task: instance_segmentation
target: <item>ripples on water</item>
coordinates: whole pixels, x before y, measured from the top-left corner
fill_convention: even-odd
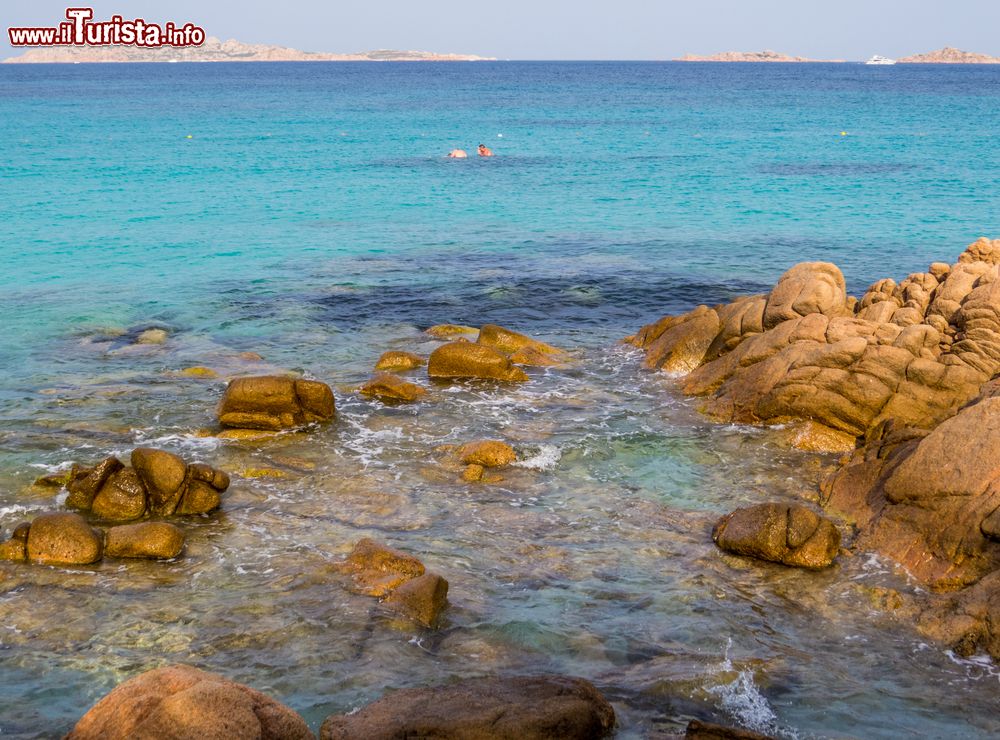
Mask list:
[[[0,350],[0,527],[5,532],[57,501],[29,484],[40,474],[152,444],[235,473],[221,512],[187,521],[186,557],[171,563],[117,562],[72,569],[0,564],[0,730],[4,736],[45,737],[65,732],[87,706],[124,678],[159,664],[186,661],[253,685],[296,708],[316,728],[326,715],[358,707],[390,689],[491,673],[555,671],[588,676],[615,702],[624,738],[680,728],[689,716],[711,717],[790,737],[997,736],[996,675],[991,663],[953,659],[877,605],[881,587],[912,588],[877,558],[847,557],[829,572],[807,573],[722,555],[710,542],[711,524],[732,507],[768,499],[809,500],[834,460],[781,449],[767,430],[711,425],[662,377],[646,374],[618,339],[663,314],[765,290],[792,261],[825,258],[840,263],[854,292],[887,273],[900,278],[996,227],[996,148],[983,138],[997,118],[992,70],[896,70],[894,78],[851,67],[750,70],[702,65],[553,65],[454,66],[149,65],[0,70],[0,87],[11,114],[0,119],[5,168],[0,193],[7,209],[0,288],[5,324]],[[353,393],[384,349],[432,350],[421,330],[434,323],[493,321],[537,336],[574,352],[569,368],[531,371],[531,382],[515,388],[434,386],[425,404],[390,409]],[[297,369],[334,384],[339,414],[331,426],[253,446],[202,437],[225,381],[182,378],[175,372],[196,364],[227,375]],[[451,607],[439,631],[421,631],[346,591],[331,568],[364,535],[407,550],[449,579]],[[479,437],[507,438],[523,458],[497,485],[466,485],[442,467],[435,448]],[[505,132],[496,161],[456,164],[438,156],[456,144]],[[150,325],[170,330],[164,347],[134,347],[131,340]],[[284,477],[244,478],[250,468],[279,469]]]

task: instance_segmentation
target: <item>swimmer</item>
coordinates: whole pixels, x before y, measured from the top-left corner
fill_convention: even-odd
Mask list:
[[[468,156],[467,152],[462,149],[453,149],[447,156],[450,158],[467,158]]]
[[[482,157],[490,157],[494,156],[493,152],[487,147],[483,144],[478,144],[478,155]]]

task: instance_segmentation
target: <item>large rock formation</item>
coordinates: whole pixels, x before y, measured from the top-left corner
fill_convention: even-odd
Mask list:
[[[398,690],[354,713],[328,717],[321,727],[320,740],[391,740],[397,738],[450,738],[454,740],[492,739],[497,740],[595,740],[611,735],[615,721],[614,709],[592,684],[582,679],[553,676],[542,677],[486,678],[466,680],[452,686]]]
[[[174,665],[144,673],[120,684],[85,714],[67,736],[65,740],[156,740],[160,738],[200,738],[215,740],[243,740],[248,737],[263,740],[314,740],[315,736],[297,713],[254,689],[187,665]]]
[[[952,596],[930,598],[920,625],[928,634],[968,646],[978,644],[1000,658],[1000,643],[991,622],[1000,615],[1000,394],[1000,340],[1000,240],[980,239],[965,250],[953,266],[938,262],[898,283],[888,278],[874,283],[858,301],[846,295],[840,270],[826,262],[793,266],[770,293],[665,318],[644,328],[629,340],[646,351],[646,367],[678,373],[681,390],[704,398],[703,411],[722,421],[808,425],[812,440],[828,440],[841,450],[839,440],[853,440],[855,449],[822,485],[821,501],[826,508],[854,524],[858,532],[851,547],[883,553],[905,567],[919,581],[937,592],[968,588]]]
[[[235,379],[228,386],[219,406],[218,417],[221,427],[277,431],[297,428],[310,423],[330,421],[335,413],[335,400],[330,387],[323,382],[280,376],[256,376]]]
[[[148,515],[162,516],[207,513],[219,507],[221,494],[228,488],[230,481],[228,474],[204,464],[187,464],[178,455],[150,448],[136,448],[131,455],[131,467],[127,467],[116,457],[109,457],[92,467],[73,466],[67,486],[68,494],[66,505],[71,508],[91,512],[96,518],[112,521],[128,521]]]

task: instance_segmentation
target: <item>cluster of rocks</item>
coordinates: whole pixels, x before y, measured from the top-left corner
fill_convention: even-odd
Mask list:
[[[450,686],[398,690],[356,712],[329,716],[319,732],[322,740],[375,740],[407,737],[544,739],[595,740],[610,735],[616,722],[613,708],[594,686],[582,679],[553,676],[474,679]],[[135,738],[200,737],[218,740],[240,740],[253,737],[262,740],[315,740],[315,736],[297,713],[254,689],[190,666],[174,665],[145,672],[119,685],[87,712],[67,736],[65,740],[131,740]]]
[[[900,282],[880,279],[859,299],[848,296],[840,269],[829,263],[802,263],[788,270],[769,293],[667,317],[645,327],[628,340],[646,351],[645,366],[675,374],[683,392],[704,398],[703,412],[725,422],[785,424],[798,431],[789,438],[807,449],[847,452],[840,467],[822,485],[820,503],[857,529],[852,548],[880,552],[902,565],[918,582],[943,595],[929,596],[917,621],[921,630],[968,653],[983,649],[1000,659],[1000,528],[1000,470],[995,462],[1000,450],[1000,353],[1000,240],[981,239],[968,247],[954,264],[936,263]],[[740,542],[752,528],[767,544],[739,545],[745,553],[783,562],[798,561],[798,552],[830,527],[822,525],[800,546],[801,533],[791,514],[786,515],[785,545],[780,545],[781,515],[776,507],[767,514],[736,515],[716,527],[718,544],[731,547],[737,523]],[[831,534],[829,543],[816,550],[834,552]]]
[[[378,598],[389,609],[412,619],[425,627],[435,627],[447,604],[448,582],[440,575],[427,571],[423,563],[413,556],[366,538],[359,541],[345,560],[337,567],[340,572],[350,577],[351,588],[354,592]]]
[[[357,389],[360,394],[389,404],[417,402],[426,396],[427,389],[398,375],[427,366],[427,377],[434,380],[476,379],[509,382],[527,381],[529,377],[520,366],[549,366],[562,364],[567,357],[564,351],[520,333],[495,325],[485,325],[479,329],[452,325],[439,325],[426,330],[430,336],[450,340],[433,351],[428,359],[411,352],[394,350],[385,352],[377,361],[373,377]],[[320,381],[276,375],[237,378],[230,382],[219,405],[218,420],[225,437],[242,437],[241,431],[274,432],[301,428],[309,424],[329,421],[335,416],[335,398],[329,385]],[[477,334],[476,342],[470,342],[465,334]]]
[[[185,538],[181,529],[171,523],[159,521],[151,521],[111,527],[105,531],[92,527],[81,515],[70,512],[47,512],[38,516],[30,523],[26,522],[15,527],[10,538],[0,544],[0,560],[41,564],[84,565],[96,563],[104,557],[124,558],[173,559],[182,553]]]
[[[98,519],[110,521],[127,521],[149,516],[187,515],[208,513],[219,507],[222,493],[229,487],[230,479],[226,473],[201,463],[188,464],[180,457],[168,452],[151,448],[136,448],[130,455],[131,466],[126,466],[114,455],[91,467],[74,465],[68,478],[66,506],[88,512]]]
[[[453,738],[457,740],[598,740],[613,735],[617,719],[612,705],[594,685],[582,678],[554,675],[473,678],[440,686],[399,689],[355,711],[328,716],[320,727],[319,740],[394,740],[400,738]],[[253,688],[191,666],[179,664],[150,670],[123,682],[95,704],[66,736],[66,740],[133,740],[137,738],[210,738],[214,740],[317,740],[302,717],[293,710]],[[770,740],[765,735],[692,719],[681,737],[691,740]]]

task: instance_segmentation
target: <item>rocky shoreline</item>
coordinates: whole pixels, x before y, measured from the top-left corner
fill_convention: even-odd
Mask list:
[[[831,263],[802,263],[788,270],[769,293],[662,318],[628,339],[646,352],[646,367],[676,375],[682,392],[702,398],[702,411],[722,422],[787,425],[791,444],[808,450],[843,452],[840,467],[822,483],[821,506],[841,522],[850,552],[876,552],[897,563],[930,593],[917,599],[898,599],[920,631],[967,657],[981,651],[1000,659],[1000,471],[995,460],[1000,448],[1000,403],[997,379],[1000,366],[1000,240],[981,239],[968,247],[954,264],[936,263],[898,283],[889,277],[872,285],[860,299],[848,296],[841,271]],[[758,549],[774,534],[774,526],[758,520],[747,536]]]
[[[645,352],[645,370],[669,377],[685,394],[701,398],[702,412],[720,422],[781,427],[779,439],[803,451],[841,455],[838,465],[802,504],[765,500],[725,514],[703,538],[755,569],[765,561],[810,571],[827,571],[845,556],[874,552],[894,562],[923,588],[882,594],[881,603],[933,640],[964,657],[983,652],[1000,659],[1000,496],[1000,390],[1000,240],[981,239],[967,248],[954,264],[937,263],[900,281],[880,279],[859,298],[849,296],[841,270],[831,263],[803,263],[788,269],[770,292],[662,318],[625,340]],[[0,548],[0,558],[26,568],[50,564],[88,565],[106,558],[141,558],[165,563],[184,556],[183,517],[205,516],[223,506],[231,478],[225,471],[154,448],[138,447],[125,464],[115,456],[37,480],[78,514],[54,509],[16,527]],[[332,715],[322,724],[321,738],[397,737],[406,734],[455,737],[598,738],[614,732],[615,710],[600,690],[584,678],[557,675],[511,675],[396,691],[354,713]],[[172,734],[218,737],[314,737],[300,715],[253,689],[189,666],[177,665],[148,671],[119,685],[83,717],[68,738],[153,737]],[[434,403],[433,388],[480,382],[509,390],[531,380],[528,372],[573,367],[573,354],[502,326],[437,325],[424,332],[438,343],[427,356],[399,349],[380,355],[373,378],[353,391],[390,408]],[[416,556],[365,536],[340,560],[314,576],[352,595],[374,600],[372,608],[432,634],[441,628],[449,607],[449,568],[434,573]],[[334,390],[323,381],[292,373],[233,377],[216,409],[217,427],[204,432],[235,444],[264,445],[291,433],[307,436],[338,419]],[[490,487],[520,461],[518,451],[504,439],[475,439],[436,448],[436,464],[421,474],[465,486]],[[761,738],[756,733],[692,721],[684,736]]]

